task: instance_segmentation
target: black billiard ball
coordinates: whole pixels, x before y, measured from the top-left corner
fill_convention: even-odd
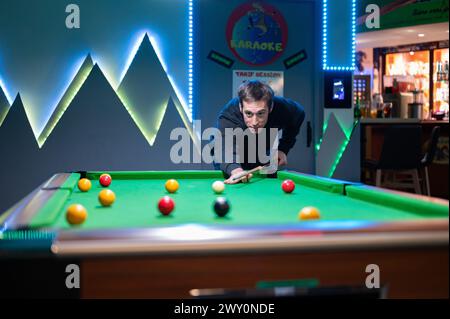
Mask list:
[[[218,197],[214,202],[214,210],[218,217],[223,217],[229,212],[230,206],[227,200],[223,197]]]

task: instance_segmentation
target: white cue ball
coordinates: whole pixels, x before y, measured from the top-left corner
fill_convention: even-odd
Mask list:
[[[215,193],[218,194],[222,193],[225,189],[225,184],[221,181],[216,181],[212,184],[212,188]]]

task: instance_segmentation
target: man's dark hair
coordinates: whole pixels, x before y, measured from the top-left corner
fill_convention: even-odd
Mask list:
[[[238,96],[241,109],[243,106],[243,101],[248,102],[252,102],[264,100],[267,104],[270,110],[273,105],[273,101],[274,93],[271,87],[266,84],[256,80],[252,80],[244,83],[240,86],[238,92]]]

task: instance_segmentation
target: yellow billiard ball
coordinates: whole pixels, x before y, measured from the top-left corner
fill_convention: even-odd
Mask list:
[[[320,217],[320,213],[318,209],[314,207],[308,206],[302,209],[299,214],[299,219],[304,220],[308,220],[319,219]]]
[[[174,179],[170,179],[166,181],[165,185],[165,189],[170,193],[174,193],[178,190],[179,186],[179,183]]]
[[[86,178],[83,178],[78,181],[78,187],[80,191],[85,192],[89,191],[90,190],[92,185],[90,180]]]
[[[98,196],[99,202],[100,202],[102,206],[109,206],[113,204],[115,200],[116,197],[114,192],[109,189],[105,189],[101,191]]]
[[[86,220],[87,216],[87,211],[84,206],[83,206],[79,204],[74,204],[70,206],[69,206],[66,212],[66,219],[70,225],[77,225],[81,224]]]

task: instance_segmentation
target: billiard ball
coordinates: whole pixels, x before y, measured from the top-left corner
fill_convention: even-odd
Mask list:
[[[77,225],[81,224],[86,220],[87,216],[87,211],[84,206],[83,206],[79,204],[74,204],[70,206],[69,206],[66,212],[66,219],[70,225]]]
[[[115,193],[109,189],[101,190],[98,196],[99,201],[101,204],[103,206],[108,207],[106,206],[111,206],[114,202],[116,198]]]
[[[158,203],[158,208],[162,215],[166,216],[170,214],[173,210],[175,206],[173,199],[168,196],[165,196],[161,198]]]
[[[222,197],[218,197],[214,202],[214,205],[213,205],[216,215],[220,217],[223,217],[229,212],[230,206],[226,198]]]
[[[292,193],[294,191],[295,187],[295,183],[291,180],[287,179],[289,180],[284,180],[282,184],[282,190],[286,193]]]
[[[112,180],[111,176],[108,174],[102,174],[99,179],[100,184],[104,187],[108,187],[111,184]]]
[[[86,178],[83,178],[78,181],[78,187],[80,191],[85,192],[89,191],[90,190],[92,185],[90,180]]]
[[[215,181],[212,185],[212,187],[213,191],[217,194],[221,194],[225,189],[225,185],[224,182],[220,181]]]
[[[165,185],[165,189],[170,193],[174,193],[178,190],[179,186],[179,183],[174,179],[170,179],[166,181]]]
[[[314,207],[309,206],[302,208],[299,214],[299,219],[304,220],[320,219],[320,213],[318,209]]]

